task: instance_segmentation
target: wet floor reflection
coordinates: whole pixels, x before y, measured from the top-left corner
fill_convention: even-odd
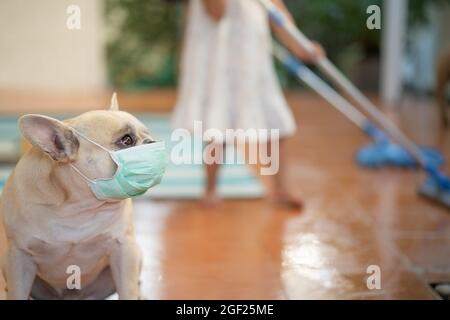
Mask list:
[[[166,228],[162,235],[162,242],[165,250],[162,256],[162,269],[163,285],[160,298],[191,299],[273,299],[284,298],[279,276],[280,268],[283,225],[292,214],[274,214],[266,204],[254,201],[249,203],[242,202],[228,203],[219,208],[199,210],[198,204],[186,204],[178,206],[166,220]]]
[[[289,298],[296,299],[427,299],[436,298],[425,281],[416,271],[415,267],[397,246],[398,213],[402,211],[400,207],[402,195],[399,186],[402,181],[398,177],[386,176],[374,182],[364,191],[350,187],[341,190],[335,186],[336,182],[329,183],[326,191],[322,192],[321,202],[309,209],[301,216],[289,222],[284,238],[282,280]],[[367,284],[368,277],[372,274],[367,268],[373,265],[380,268],[381,288],[372,290]],[[372,201],[373,208],[361,202],[365,192],[374,192],[376,188]],[[440,214],[441,221],[447,220]],[[421,224],[420,218],[416,223]],[[438,246],[433,251],[439,250]]]

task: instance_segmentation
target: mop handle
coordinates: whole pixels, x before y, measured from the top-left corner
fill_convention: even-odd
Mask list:
[[[403,134],[392,122],[389,118],[388,118],[343,75],[325,56],[316,63],[321,71],[322,71],[342,90],[350,96],[371,116],[387,131],[389,135],[403,145],[419,163],[424,167],[429,167],[416,145]],[[314,53],[314,47],[311,41],[287,18],[285,14],[274,5],[271,0],[258,0],[267,10],[271,19],[278,25],[288,32],[289,35],[294,38],[303,49],[310,53]]]
[[[318,68],[322,71],[340,88],[350,96],[372,117],[380,124],[391,137],[402,145],[423,167],[427,166],[426,160],[424,159],[417,146],[382,112],[358,89],[327,59],[325,58],[318,61]]]
[[[328,102],[345,115],[354,123],[364,131],[367,126],[368,120],[365,116],[327,84],[303,64],[300,60],[296,58],[285,49],[278,44],[274,44],[273,49],[273,53],[276,58],[286,66],[288,70],[294,74],[312,89],[324,98]]]
[[[349,102],[345,99],[330,86],[307,67],[297,58],[293,56],[290,52],[274,42],[273,49],[273,53],[276,58],[285,65],[288,70],[296,76],[349,119],[361,129],[369,136],[376,141],[383,142],[388,142],[389,140],[387,136],[377,126],[370,122],[368,118]]]

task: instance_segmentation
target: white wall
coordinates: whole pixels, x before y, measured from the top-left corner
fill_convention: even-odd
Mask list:
[[[95,90],[105,87],[105,66],[103,53],[102,24],[102,0],[0,0],[0,88],[15,89],[34,89]],[[81,7],[81,30],[69,30],[66,26],[66,22],[69,16],[66,12],[67,7],[72,4]]]
[[[407,20],[408,0],[384,1],[383,13],[382,54],[381,87],[381,96],[384,102],[389,105],[394,105],[399,101],[402,95],[402,81],[401,68],[403,57],[406,31],[407,27]]]

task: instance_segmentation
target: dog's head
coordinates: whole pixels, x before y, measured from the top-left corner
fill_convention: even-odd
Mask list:
[[[127,112],[119,111],[118,102],[114,93],[109,110],[97,110],[84,113],[76,117],[63,121],[41,115],[30,114],[22,116],[19,120],[19,127],[24,137],[36,148],[50,156],[54,161],[62,163],[73,162],[87,177],[94,179],[112,177],[117,167],[106,151],[77,135],[72,128],[104,147],[112,151],[154,142],[145,125],[133,116]]]

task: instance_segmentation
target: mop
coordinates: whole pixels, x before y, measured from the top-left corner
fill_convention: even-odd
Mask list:
[[[377,122],[392,139],[400,144],[427,174],[426,180],[418,190],[420,194],[437,201],[442,204],[450,208],[450,178],[440,171],[438,166],[434,161],[430,161],[416,145],[409,139],[366,97],[324,56],[315,63],[325,75],[343,91],[355,100],[360,107]],[[312,52],[314,49],[312,44],[280,10],[269,0],[258,0],[267,10],[272,21],[284,29],[307,51]],[[383,137],[385,133],[373,125],[366,125],[361,127],[368,135],[373,136],[376,140],[381,135],[383,139],[389,139]],[[360,113],[351,112],[354,118],[352,121],[356,123],[357,120],[360,125],[365,123],[363,118],[359,117]]]
[[[371,138],[375,142],[363,148],[357,152],[356,159],[360,165],[370,167],[378,167],[385,165],[404,167],[414,166],[418,163],[411,157],[409,153],[400,146],[391,142],[387,135],[374,124],[363,114],[355,107],[346,100],[330,86],[285,49],[274,43],[274,55],[290,72],[299,78],[307,85],[321,96],[356,125]],[[442,165],[444,160],[441,154],[437,151],[431,148],[425,147],[420,147],[420,152],[427,162],[432,163],[438,167]]]

